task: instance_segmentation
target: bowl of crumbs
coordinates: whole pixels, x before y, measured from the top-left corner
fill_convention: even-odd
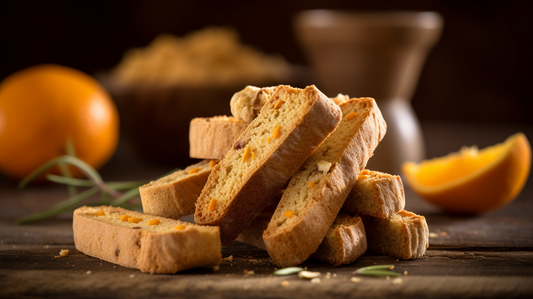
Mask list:
[[[229,102],[234,94],[249,85],[262,87],[287,83],[291,75],[291,67],[281,55],[264,53],[240,41],[238,33],[233,28],[219,27],[208,27],[180,37],[169,34],[160,34],[144,48],[133,48],[126,51],[121,61],[111,70],[98,78],[115,99],[121,119],[121,133],[124,141],[135,150],[144,159],[177,167],[184,167],[193,160],[189,157],[189,124],[192,119],[198,117],[210,117],[222,115],[231,115]]]

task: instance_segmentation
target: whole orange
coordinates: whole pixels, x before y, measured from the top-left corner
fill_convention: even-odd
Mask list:
[[[21,179],[46,162],[65,153],[66,145],[69,138],[73,143],[76,156],[97,169],[107,162],[116,150],[119,137],[119,120],[116,106],[107,92],[94,78],[80,71],[67,67],[51,64],[45,64],[27,68],[12,74],[4,79],[0,84],[0,171],[16,179]]]

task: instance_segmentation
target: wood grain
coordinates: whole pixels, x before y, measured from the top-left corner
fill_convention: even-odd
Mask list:
[[[122,298],[311,298],[337,297],[342,298],[411,298],[415,297],[452,298],[529,298],[533,292],[533,185],[530,179],[519,197],[506,207],[488,214],[468,217],[443,214],[406,188],[407,209],[425,216],[431,233],[430,246],[424,257],[416,260],[403,260],[368,252],[349,266],[335,267],[309,259],[302,266],[322,274],[320,283],[314,284],[295,275],[285,276],[272,276],[275,266],[265,251],[238,242],[222,249],[223,257],[233,256],[233,261],[223,261],[218,270],[198,268],[171,275],[150,275],[99,260],[85,255],[75,250],[72,234],[72,215],[68,213],[59,217],[24,225],[13,224],[16,218],[51,206],[67,196],[64,186],[48,185],[32,186],[21,191],[10,181],[0,181],[0,298],[29,298],[42,297],[65,298],[90,298],[99,297]],[[357,283],[350,281],[356,268],[377,264],[394,264],[394,270],[402,274],[401,281],[392,279],[364,277]],[[446,126],[429,126],[430,132],[444,136],[442,141],[434,136],[427,139],[432,145],[455,146],[452,134],[446,131]],[[129,180],[145,179],[146,174],[153,175],[157,170],[128,165],[125,176]],[[103,173],[105,180],[124,180],[120,170],[124,160],[114,161]],[[461,141],[479,131],[484,143],[491,135],[480,126],[465,128],[457,138]],[[61,249],[69,249],[69,256],[56,258]],[[245,274],[243,270],[254,271],[253,275]],[[289,286],[281,286],[285,280]]]

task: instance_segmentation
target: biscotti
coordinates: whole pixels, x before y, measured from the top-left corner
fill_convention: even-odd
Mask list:
[[[424,217],[404,210],[387,218],[383,219],[365,215],[361,215],[367,235],[368,249],[370,251],[387,255],[401,259],[415,259],[423,256],[429,245],[429,235],[427,223]]]
[[[264,105],[269,101],[271,97],[274,93],[278,86],[270,87],[265,87],[261,88],[249,85],[242,90],[238,92],[233,95],[230,101],[230,107],[232,115],[237,119],[242,121],[246,123],[250,123],[259,115],[260,111]]]
[[[205,118],[195,118],[191,120],[189,130],[189,155],[191,158],[206,159],[222,159],[229,150],[237,138],[246,128],[249,125],[233,117],[223,116],[215,116],[217,117]]]
[[[195,203],[203,188],[213,167],[218,163],[218,160],[204,160],[181,170],[179,170],[140,187],[139,191],[142,203],[144,213],[150,215],[162,216],[167,218],[178,219],[183,216],[193,214],[195,210]]]
[[[311,258],[337,266],[349,264],[353,262],[367,251],[367,245],[366,232],[362,220],[359,216],[355,216],[340,212],[337,216],[333,224],[328,230],[325,237],[315,253],[311,254]]]
[[[316,251],[336,217],[350,191],[355,184],[359,173],[364,169],[373,152],[385,134],[386,124],[376,103],[371,97],[350,100],[341,104],[343,118],[340,125],[331,136],[327,138],[291,179],[263,236],[267,250],[274,263],[280,267],[293,266],[304,262],[310,255]]]
[[[361,172],[355,185],[348,196],[342,208],[343,211],[355,214],[363,214],[381,218],[386,218],[403,210],[405,206],[405,196],[402,182],[400,176],[365,169]]]
[[[214,167],[202,192],[196,203],[195,222],[199,224],[216,226],[220,227],[222,245],[230,245],[239,234],[261,211],[272,197],[290,178],[321,143],[333,132],[340,122],[342,113],[338,105],[313,86],[309,86],[304,89],[293,88],[289,86],[278,86],[271,98],[263,107],[260,114],[255,118],[235,142],[233,146],[223,159]]]
[[[221,261],[221,246],[218,227],[201,226],[190,223],[160,217],[145,215],[141,213],[110,206],[90,207],[85,206],[75,209],[73,219],[73,232],[76,249],[90,256],[126,267],[139,269],[143,272],[152,273],[172,273],[196,267],[208,267],[218,265]]]

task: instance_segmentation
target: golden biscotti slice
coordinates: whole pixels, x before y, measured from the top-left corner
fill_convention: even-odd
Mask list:
[[[255,118],[235,142],[233,146],[223,159],[213,169],[203,190],[196,203],[195,222],[199,224],[216,226],[220,227],[222,245],[230,245],[239,234],[263,209],[274,194],[280,190],[283,186],[320,144],[333,132],[340,122],[342,113],[338,105],[313,86],[309,86],[304,89],[293,88],[289,86],[279,86],[269,101],[263,107],[260,114]]]
[[[218,163],[218,160],[203,160],[184,169],[176,171],[140,187],[139,191],[142,203],[144,214],[153,215],[169,218],[178,219],[183,216],[194,214],[195,210],[195,203],[203,188],[213,167]]]
[[[423,256],[429,245],[429,235],[427,223],[424,217],[404,210],[385,219],[378,218],[366,215],[361,215],[367,235],[368,249],[370,251],[387,255],[401,259],[415,259]]]
[[[385,134],[386,124],[376,103],[373,98],[360,98],[347,101],[340,105],[343,113],[343,117],[340,126],[320,146],[291,179],[263,237],[267,250],[274,263],[280,267],[293,266],[301,263],[317,250],[329,228],[333,223],[346,198],[356,182],[358,175],[365,167],[374,150]]]
[[[205,118],[195,118],[191,120],[189,130],[189,154],[191,158],[206,159],[222,159],[232,146],[237,137],[245,130],[248,124],[241,121],[233,117],[223,116],[215,116],[217,117]]]
[[[367,251],[367,242],[365,229],[362,220],[359,216],[354,216],[340,212],[333,223],[328,230],[325,237],[315,253],[311,254],[311,258],[337,266],[349,264],[353,262]]]
[[[405,206],[405,196],[402,182],[400,176],[387,174],[382,172],[365,169],[361,172],[355,185],[348,196],[342,208],[343,211],[355,214],[363,214],[381,218],[386,218],[403,210]]]
[[[143,272],[154,273],[172,273],[196,267],[208,267],[218,265],[221,261],[221,246],[218,227],[201,226],[177,220],[147,215],[137,212],[109,206],[91,207],[84,206],[75,210],[73,218],[73,232],[76,249],[88,255],[126,267],[139,269]]]

